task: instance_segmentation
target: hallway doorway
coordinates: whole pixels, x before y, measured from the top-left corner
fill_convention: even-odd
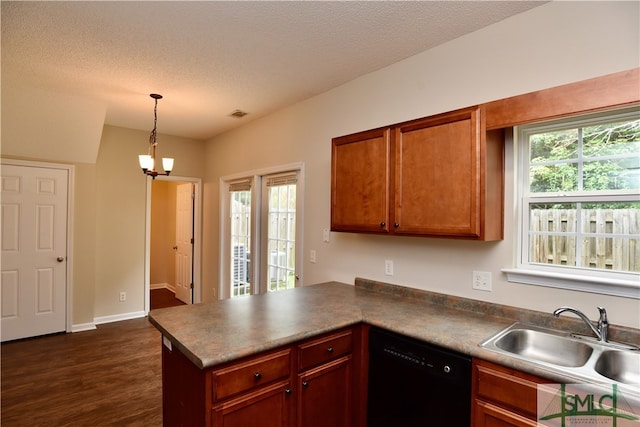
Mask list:
[[[200,264],[201,256],[201,180],[194,178],[158,176],[155,180],[149,178],[147,182],[145,264],[145,312],[157,308],[158,295],[171,294],[162,305],[179,305],[181,300],[187,304],[201,302]]]

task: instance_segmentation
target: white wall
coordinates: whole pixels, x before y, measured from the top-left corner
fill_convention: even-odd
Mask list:
[[[350,82],[342,86],[209,141],[206,148],[203,257],[207,261],[203,267],[205,301],[215,298],[218,281],[218,182],[220,176],[300,161],[305,162],[306,174],[303,283],[308,284],[334,280],[350,283],[358,276],[423,289],[549,312],[561,305],[570,304],[595,317],[597,304],[607,307],[611,323],[640,327],[640,308],[637,300],[508,283],[501,269],[512,266],[514,247],[512,146],[507,146],[505,215],[505,241],[488,243],[407,237],[375,236],[332,232],[330,244],[322,243],[322,230],[330,225],[330,142],[333,137],[451,110],[501,98],[634,68],[640,66],[639,2],[552,2]],[[493,276],[493,293],[471,290],[472,270],[490,271]],[[395,264],[395,276],[384,276],[384,259],[392,259]],[[317,264],[307,262],[310,249],[317,251]]]

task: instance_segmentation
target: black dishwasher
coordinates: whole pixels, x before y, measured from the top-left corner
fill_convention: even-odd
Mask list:
[[[367,421],[368,427],[469,427],[471,406],[471,358],[467,356],[378,328],[371,328],[369,347],[370,352]]]

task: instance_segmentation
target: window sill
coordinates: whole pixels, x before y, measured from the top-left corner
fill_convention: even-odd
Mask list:
[[[624,280],[573,274],[563,274],[555,272],[548,272],[532,270],[516,269],[502,269],[507,275],[507,281],[513,282],[541,286],[594,293],[638,299],[640,299],[640,281],[636,279]]]

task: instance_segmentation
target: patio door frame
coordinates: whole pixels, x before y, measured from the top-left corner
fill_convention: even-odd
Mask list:
[[[298,176],[297,195],[298,205],[303,210],[298,216],[296,228],[299,232],[296,233],[296,250],[299,254],[296,264],[297,277],[296,286],[304,286],[303,272],[304,236],[304,209],[305,179],[305,162],[298,162],[219,177],[219,257],[218,280],[218,292],[217,299],[227,299],[231,297],[230,270],[230,259],[229,254],[230,242],[229,235],[230,225],[227,217],[229,210],[229,183],[237,180],[251,178],[252,198],[252,239],[251,246],[253,253],[262,251],[262,225],[259,219],[262,214],[257,215],[253,213],[262,197],[262,177],[277,174],[295,171]],[[251,271],[252,277],[261,277],[262,273],[261,268],[262,260],[257,259],[252,264]],[[259,293],[266,292],[266,289],[256,288],[256,283],[252,283],[252,293]]]

